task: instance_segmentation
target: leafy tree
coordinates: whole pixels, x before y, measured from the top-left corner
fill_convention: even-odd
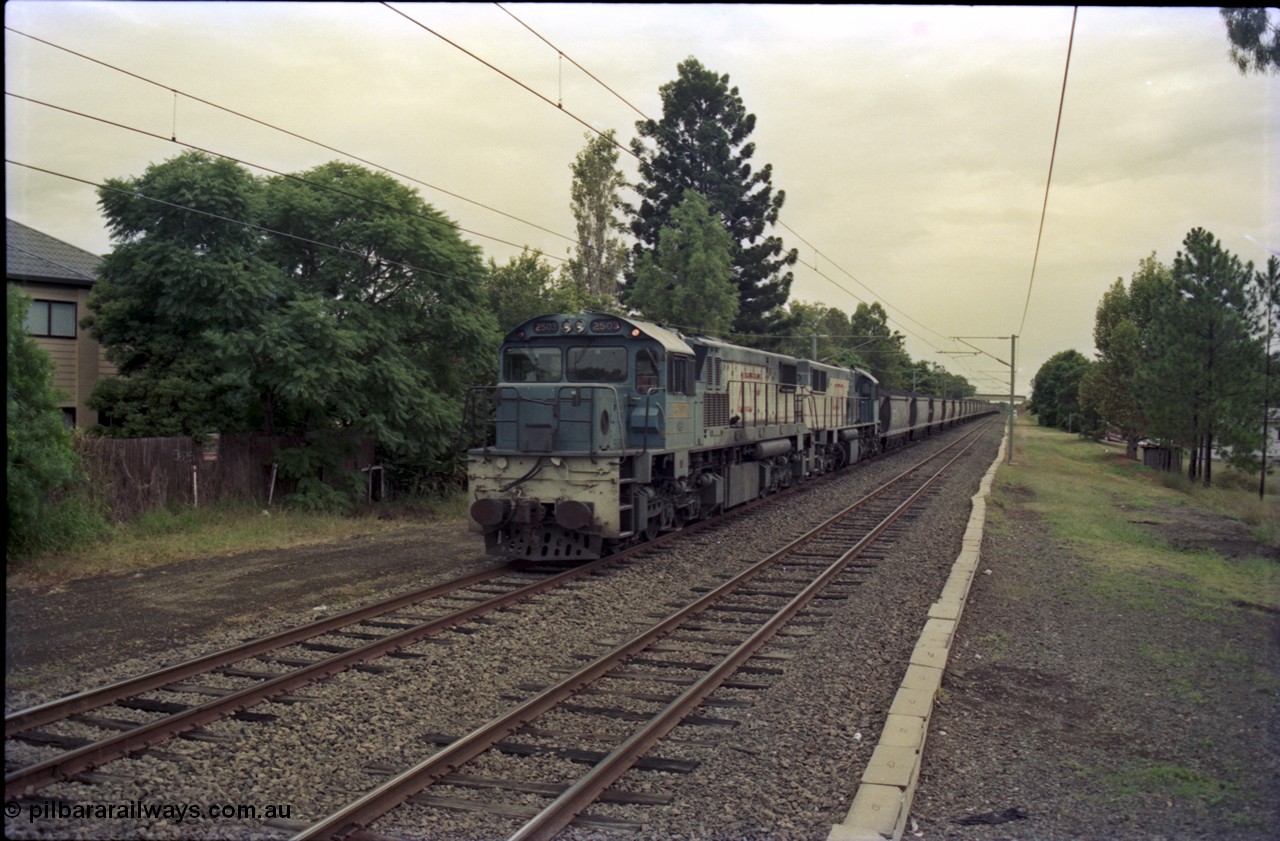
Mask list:
[[[843,362],[836,362],[837,357],[850,358],[848,351],[855,344],[851,339],[852,331],[849,315],[836,308],[813,303],[792,301],[788,306],[789,321],[792,325],[792,338],[783,340],[777,345],[778,351],[833,364],[847,364]]]
[[[477,248],[460,239],[455,225],[394,179],[350,164],[331,162],[301,175],[258,180],[237,164],[191,152],[149,168],[139,179],[110,181],[99,197],[116,245],[104,260],[85,323],[103,343],[122,376],[101,383],[94,404],[114,420],[113,435],[199,435],[206,432],[298,432],[345,429],[373,436],[390,460],[418,462],[451,452],[464,388],[489,364],[498,328],[482,301],[484,268]]]
[[[1154,254],[1142,260],[1128,290],[1119,278],[1099,303],[1095,317],[1094,339],[1097,350],[1097,363],[1089,368],[1080,386],[1082,408],[1098,415],[1105,423],[1125,437],[1128,458],[1136,458],[1138,441],[1146,434],[1146,422],[1139,376],[1148,356],[1147,337],[1151,329],[1155,302],[1172,291],[1169,269],[1159,262]]]
[[[461,399],[468,386],[491,367],[497,326],[482,302],[484,269],[479,248],[461,239],[455,224],[394,178],[351,164],[331,161],[296,177],[274,177],[267,182],[267,227],[293,236],[266,239],[263,250],[293,283],[292,299],[243,339],[258,342],[239,362],[255,374],[260,392],[284,396],[294,430],[347,427],[372,436],[386,452],[417,462],[447,453],[458,428]],[[238,335],[226,336],[227,352],[240,343]],[[317,241],[343,245],[342,250],[317,246]]]
[[[770,164],[753,171],[754,143],[747,142],[755,126],[755,116],[747,112],[736,87],[730,89],[728,75],[717,75],[692,57],[680,63],[677,79],[660,87],[664,115],[660,121],[639,120],[632,148],[639,159],[641,205],[632,211],[632,231],[638,241],[633,247],[633,274],[627,278],[629,286],[642,256],[657,251],[662,230],[670,225],[670,218],[688,190],[698,193],[709,203],[730,235],[732,272],[740,306],[732,330],[747,337],[790,333],[784,310],[793,276],[786,269],[798,259],[794,250],[784,252],[780,238],[766,235],[766,227],[775,225],[786,195],[772,190]],[[623,300],[633,304],[629,291]]]
[[[261,186],[245,169],[233,163],[192,152],[149,168],[141,177],[130,180],[108,179],[99,200],[115,245],[102,261],[83,324],[104,344],[107,358],[115,364],[120,377],[101,380],[89,403],[112,419],[111,434],[121,436],[196,436],[215,430],[234,433],[253,429],[250,412],[255,393],[245,378],[227,377],[212,337],[256,321],[267,302],[278,298],[285,278],[259,255],[259,233],[234,220],[258,220],[263,202]]]
[[[7,283],[7,380],[6,384],[7,422],[6,426],[7,448],[6,469],[8,524],[6,540],[6,558],[17,559],[56,547],[77,536],[66,531],[67,508],[77,503],[66,498],[67,491],[80,474],[79,460],[74,450],[71,435],[64,427],[57,397],[52,385],[53,362],[26,333],[25,318],[31,302],[15,284]]]
[[[1087,358],[1075,350],[1067,350],[1055,354],[1040,367],[1032,381],[1031,409],[1037,416],[1038,425],[1077,430],[1087,426],[1078,395],[1079,384],[1091,364]]]
[[[1260,472],[1259,497],[1265,498],[1267,448],[1272,435],[1276,433],[1276,426],[1271,420],[1272,409],[1280,397],[1280,383],[1274,382],[1273,372],[1277,371],[1277,361],[1271,344],[1276,331],[1275,319],[1280,310],[1280,258],[1273,255],[1267,260],[1265,273],[1258,271],[1256,278],[1264,297],[1266,313],[1263,324],[1262,338],[1264,381],[1262,460]]]
[[[554,271],[539,252],[526,250],[520,255],[512,258],[502,267],[490,258],[485,287],[488,309],[496,316],[500,330],[503,335],[529,319],[546,313],[571,312],[591,308],[579,287],[558,281]]]
[[[1151,408],[1149,419],[1155,436],[1191,447],[1188,477],[1211,484],[1212,462],[1210,456],[1215,444],[1250,453],[1257,449],[1262,398],[1261,302],[1252,264],[1243,264],[1204,229],[1194,228],[1186,237],[1170,272],[1175,293],[1160,300],[1151,332],[1151,363],[1143,369],[1143,383]]]
[[[617,168],[618,154],[614,131],[610,130],[603,135],[587,134],[588,142],[572,164],[571,208],[575,218],[578,243],[577,252],[564,267],[564,279],[575,288],[586,303],[582,310],[609,310],[618,308],[619,284],[620,276],[626,262],[627,249],[615,235],[623,229],[614,212],[622,206],[617,192],[626,184],[622,173]]]
[[[1220,8],[1221,15],[1226,25],[1230,45],[1230,57],[1243,75],[1249,72],[1267,73],[1280,69],[1280,27],[1270,20],[1268,8],[1244,8]]]
[[[889,327],[887,313],[879,301],[868,304],[863,302],[858,304],[850,320],[851,351],[859,360],[863,360],[859,366],[868,369],[886,389],[906,390],[912,387],[909,370],[912,362],[905,349],[905,335]]]
[[[683,327],[688,330],[714,335],[726,333],[733,323],[739,304],[732,285],[732,242],[705,199],[694,191],[687,191],[684,199],[670,216],[670,226],[662,230],[656,251],[639,255],[631,295],[632,304],[647,317]]]

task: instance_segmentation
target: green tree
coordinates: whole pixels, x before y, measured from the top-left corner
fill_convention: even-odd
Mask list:
[[[1154,253],[1141,261],[1127,289],[1120,278],[1101,299],[1095,314],[1094,340],[1097,351],[1097,363],[1089,368],[1080,386],[1081,408],[1098,415],[1104,423],[1125,437],[1127,457],[1136,458],[1138,441],[1148,432],[1139,375],[1149,354],[1147,346],[1157,301],[1173,292],[1169,269],[1157,260]]]
[[[1220,8],[1221,15],[1226,25],[1230,48],[1230,57],[1243,75],[1249,72],[1267,73],[1280,69],[1280,27],[1270,20],[1268,8]]]
[[[150,167],[139,179],[109,182],[100,199],[116,245],[104,260],[85,323],[103,343],[122,376],[104,382],[94,394],[95,405],[116,421],[112,433],[128,435],[197,435],[207,432],[294,432],[346,429],[373,436],[388,459],[419,462],[451,452],[465,386],[490,366],[498,328],[482,300],[484,269],[478,249],[461,239],[454,224],[393,178],[337,161],[296,176],[258,180],[236,164],[192,152]]]
[[[1171,269],[1174,292],[1161,300],[1151,330],[1151,361],[1143,370],[1143,386],[1150,408],[1149,417],[1155,436],[1191,448],[1188,476],[1211,485],[1213,447],[1218,445],[1251,452],[1257,447],[1262,399],[1261,340],[1262,302],[1252,264],[1243,264],[1204,229],[1196,228],[1187,235]]]
[[[813,303],[793,301],[788,304],[788,313],[793,337],[778,342],[777,349],[781,352],[834,364],[846,364],[835,359],[849,357],[846,351],[852,347],[850,317],[840,309]]]
[[[641,204],[632,213],[631,229],[637,241],[633,248],[633,274],[627,278],[630,286],[642,256],[657,251],[662,230],[670,226],[670,217],[688,190],[698,193],[712,206],[730,236],[734,285],[740,302],[732,330],[743,336],[785,335],[791,332],[784,309],[793,277],[787,268],[797,261],[796,251],[784,251],[779,237],[766,235],[766,228],[776,224],[786,194],[772,191],[770,164],[753,171],[754,143],[747,141],[755,127],[755,116],[747,112],[736,87],[730,88],[728,75],[719,76],[691,57],[678,65],[678,78],[660,87],[664,113],[660,121],[639,120],[632,148],[639,159]],[[627,292],[623,300],[633,303]]]
[[[684,199],[670,216],[670,225],[662,230],[656,251],[639,254],[630,301],[646,317],[710,335],[721,335],[729,330],[737,313],[739,301],[733,290],[731,260],[732,242],[705,199],[694,191],[688,191]]]
[[[25,320],[30,303],[15,284],[7,283],[7,313],[6,328],[7,350],[7,447],[6,470],[8,523],[6,541],[6,558],[19,559],[60,545],[68,536],[60,523],[60,510],[73,503],[65,498],[66,492],[79,475],[79,460],[74,450],[70,433],[64,427],[52,381],[53,362],[26,333]]]
[[[1086,427],[1086,420],[1079,401],[1078,387],[1091,363],[1084,355],[1072,349],[1056,353],[1040,367],[1032,381],[1031,409],[1037,416],[1037,423],[1042,426],[1076,430]]]
[[[588,142],[572,164],[571,209],[575,218],[578,243],[577,251],[563,268],[565,282],[574,288],[585,303],[581,310],[610,310],[618,308],[619,284],[622,271],[625,266],[627,250],[617,235],[623,228],[614,213],[622,207],[618,194],[626,181],[617,166],[618,154],[614,131],[610,130],[603,135],[587,134]]]
[[[107,358],[115,365],[120,377],[101,380],[89,403],[112,419],[111,434],[121,436],[196,436],[216,429],[232,433],[248,431],[254,396],[251,384],[244,378],[221,376],[226,370],[212,337],[257,321],[263,308],[280,296],[281,273],[259,255],[259,233],[235,220],[258,221],[263,201],[261,186],[244,168],[230,162],[191,152],[150,168],[136,180],[109,179],[100,191],[100,203],[115,245],[102,261],[83,324],[104,344]]]
[[[591,307],[576,283],[567,283],[556,277],[556,273],[539,252],[526,250],[501,266],[490,258],[485,287],[488,309],[496,316],[500,330],[503,335],[531,318],[549,313],[574,312]]]
[[[910,373],[911,360],[905,349],[905,336],[889,326],[887,313],[879,301],[868,304],[864,302],[858,304],[850,320],[851,353],[856,355],[860,367],[867,368],[885,389],[904,390],[910,389],[912,385]]]
[[[404,460],[425,461],[451,452],[466,388],[492,367],[498,325],[483,304],[484,267],[479,248],[461,239],[456,225],[397,180],[352,164],[331,161],[296,177],[274,177],[267,182],[266,226],[292,236],[266,238],[263,251],[291,282],[291,300],[243,337],[231,333],[223,339],[226,353],[248,346],[239,362],[263,393],[283,396],[293,430],[348,428],[373,436],[384,451]],[[319,246],[318,242],[342,245],[341,250]]]

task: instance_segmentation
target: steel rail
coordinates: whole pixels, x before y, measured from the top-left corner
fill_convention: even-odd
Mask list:
[[[869,546],[879,539],[883,532],[917,502],[922,495],[962,456],[975,444],[975,439],[944,464],[916,490],[855,544],[834,561],[809,584],[715,666],[684,691],[511,836],[508,841],[549,841],[592,803],[747,661]]]
[[[87,690],[12,713],[5,716],[5,737],[11,738],[25,731],[66,718],[77,713],[107,705],[116,701],[211,671],[274,649],[297,643],[452,591],[477,584],[519,569],[518,565],[511,564],[482,571],[367,606],[353,609],[295,628],[251,640],[241,644],[107,685]]]
[[[110,761],[152,746],[164,740],[241,711],[421,640],[479,616],[530,597],[618,560],[616,555],[576,567],[461,609],[442,617],[424,622],[345,652],[339,653],[293,671],[87,745],[36,764],[15,770],[5,776],[5,797],[11,799]]]
[[[291,841],[309,841],[346,836],[364,829],[415,794],[428,787],[510,736],[522,727],[569,698],[616,667],[774,565],[777,560],[811,541],[853,512],[863,507],[940,455],[934,454],[903,471],[900,475],[768,556],[749,567],[670,616],[581,668],[572,674],[462,737],[333,813],[294,835]],[[877,535],[888,523],[876,527]],[[980,428],[968,437],[975,437]],[[912,496],[917,498],[922,489]]]

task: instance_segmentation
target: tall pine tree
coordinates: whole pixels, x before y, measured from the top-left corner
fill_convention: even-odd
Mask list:
[[[1154,435],[1187,446],[1192,451],[1187,475],[1210,486],[1212,469],[1211,455],[1215,446],[1256,447],[1262,400],[1262,378],[1259,364],[1262,309],[1252,263],[1243,264],[1204,229],[1196,228],[1187,235],[1171,269],[1175,294],[1164,297],[1151,331],[1151,363],[1142,370]]]
[[[729,75],[716,75],[691,56],[678,66],[678,78],[660,87],[664,111],[661,121],[639,120],[632,148],[639,160],[641,205],[633,210],[632,231],[636,238],[633,265],[638,265],[642,256],[658,250],[660,233],[689,189],[706,198],[726,228],[732,241],[733,278],[740,304],[733,328],[742,338],[789,333],[789,318],[785,308],[793,276],[787,269],[798,259],[795,250],[785,251],[780,238],[766,235],[766,228],[775,224],[786,194],[772,189],[770,164],[756,171],[751,163],[756,147],[748,140],[755,126],[755,116],[747,112],[736,87],[729,87]]]

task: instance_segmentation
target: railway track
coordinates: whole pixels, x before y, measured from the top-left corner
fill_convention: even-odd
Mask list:
[[[716,517],[602,559],[565,568],[553,564],[522,562],[500,565],[172,665],[15,712],[5,716],[6,744],[21,743],[59,750],[55,755],[12,769],[6,761],[5,790],[6,800],[30,795],[51,783],[70,780],[108,762],[153,748],[167,740],[180,736],[199,737],[199,728],[228,717],[253,720],[249,709],[272,700],[288,700],[297,689],[351,669],[378,670],[370,661],[400,653],[405,647],[504,609],[612,565],[627,562],[632,556],[724,520]],[[100,739],[57,732],[59,723],[86,725],[103,733]],[[780,495],[735,508],[728,516],[736,517]],[[182,703],[172,699],[181,694],[208,697],[203,703]],[[224,686],[209,686],[194,681],[216,675]],[[816,486],[811,483],[787,490],[787,494]],[[464,607],[447,607],[460,599]]]
[[[875,568],[866,551],[885,536],[978,438],[981,427],[940,452],[920,462],[833,517],[550,686],[543,688],[476,730],[459,737],[438,735],[439,750],[295,835],[293,840],[360,837],[375,823],[408,802],[415,807],[478,810],[510,821],[512,839],[549,839],[569,824],[626,828],[628,819],[585,812],[681,723],[715,727],[711,714],[691,718],[695,712],[714,703],[711,695],[733,680],[735,688],[748,690],[766,685],[737,676],[754,659],[767,664],[771,642],[819,597],[840,598]],[[626,792],[612,792],[613,802],[637,806],[662,800]],[[650,767],[680,771],[680,761],[649,761]],[[455,792],[481,793],[481,801],[454,796]],[[428,789],[444,791],[443,795],[424,794]]]
[[[5,717],[5,741],[60,749],[56,755],[11,769],[6,760],[5,793],[7,801],[29,795],[52,783],[69,780],[111,761],[151,749],[171,738],[198,735],[201,727],[228,717],[252,720],[251,708],[269,701],[285,699],[300,688],[351,669],[378,670],[370,661],[396,655],[408,646],[502,610],[674,540],[723,521],[723,517],[701,521],[605,558],[570,566],[522,561],[500,565],[142,674],[11,713]],[[55,730],[63,722],[87,725],[106,733],[100,738],[61,734]],[[726,517],[738,517],[782,494],[733,509]],[[212,675],[235,682],[234,688],[192,682]],[[180,694],[210,697],[202,703],[188,704],[170,700]],[[786,491],[791,494],[815,486],[815,482]],[[448,607],[448,602],[465,601],[464,607]],[[141,714],[122,718],[120,710]]]
[[[515,564],[502,565],[352,610],[115,683],[58,699],[5,716],[5,739],[65,749],[49,759],[5,772],[6,799],[14,799],[121,757],[140,751],[225,717],[240,715],[258,704],[283,697],[311,683],[395,653],[409,645],[507,607],[594,571],[604,561],[556,572],[554,568]],[[70,721],[114,732],[99,739],[63,736],[43,728]],[[164,692],[214,696],[202,704],[188,705],[163,699]],[[232,679],[240,688],[202,686],[191,681],[213,675]],[[117,717],[121,708],[153,714],[149,721],[138,723]],[[281,653],[300,648],[309,658]],[[466,602],[461,608],[447,604],[458,600]]]

